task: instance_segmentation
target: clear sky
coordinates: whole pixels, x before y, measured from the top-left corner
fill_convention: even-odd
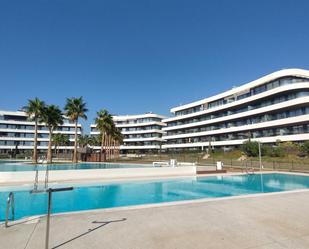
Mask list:
[[[0,0],[0,109],[15,110],[25,105],[27,100],[37,96],[50,104],[56,104],[63,108],[66,97],[83,96],[90,110],[88,123],[92,122],[97,110],[105,108],[114,114],[136,114],[150,111],[168,115],[171,107],[190,102],[215,94],[280,69],[294,67],[309,69],[309,0],[185,0],[97,0],[85,1],[75,0]]]

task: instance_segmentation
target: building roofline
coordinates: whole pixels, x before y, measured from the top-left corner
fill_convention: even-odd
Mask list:
[[[283,77],[288,76],[297,76],[308,77],[309,79],[309,70],[294,68],[290,68],[292,69],[285,69],[277,71],[259,78],[255,80],[248,83],[246,83],[238,87],[235,87],[222,93],[193,102],[183,105],[175,107],[170,109],[170,112],[175,113],[176,111],[180,111],[186,109],[197,106],[217,100],[240,92],[248,90],[248,88],[252,88],[273,80]]]
[[[23,116],[27,116],[27,114],[25,112],[21,111],[12,111],[0,110],[0,115],[8,115]]]
[[[161,115],[153,113],[144,113],[146,114],[141,114],[125,115],[113,115],[113,119],[116,121],[125,120],[131,119],[144,118],[154,117],[164,119],[168,117]]]

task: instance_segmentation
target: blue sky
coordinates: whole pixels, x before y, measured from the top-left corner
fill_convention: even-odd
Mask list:
[[[280,69],[294,67],[309,69],[309,20],[308,16],[309,0],[215,0],[211,1],[201,0],[112,0],[108,1],[52,0],[0,0],[0,84],[1,88],[0,109],[15,110],[26,104],[27,100],[37,96],[50,104],[56,104],[63,108],[66,97],[83,96],[90,110],[88,123],[92,122],[97,110],[105,108],[114,114],[132,114],[150,111],[168,115],[171,107],[190,102],[215,94]]]

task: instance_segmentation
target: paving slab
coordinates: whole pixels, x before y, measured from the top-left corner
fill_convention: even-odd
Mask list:
[[[101,248],[116,249],[183,249],[187,248],[198,249],[301,249],[309,249],[309,191],[305,192],[269,195],[262,195],[255,197],[246,197],[160,207],[129,209],[131,210],[99,210],[87,212],[64,214],[53,216],[51,221],[50,248],[71,249]],[[29,221],[14,225],[8,228],[0,227],[0,249],[44,249],[45,229],[46,222],[45,218],[37,218]]]

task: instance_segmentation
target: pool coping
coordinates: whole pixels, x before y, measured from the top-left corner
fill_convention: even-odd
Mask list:
[[[103,179],[97,178],[93,179],[87,178],[76,180],[69,180],[53,181],[49,181],[49,185],[72,184],[84,184],[82,185],[89,183],[113,183],[133,181],[154,180],[163,179],[161,180],[170,179],[184,178],[205,177],[218,176],[239,175],[243,175],[248,173],[242,172],[229,172],[227,173],[215,173],[211,174],[179,175],[161,175],[163,176],[157,175],[148,176],[132,177],[118,177],[112,178],[106,179],[108,178],[101,178]],[[24,182],[10,182],[6,183],[0,182],[0,189],[3,187],[22,187],[33,186],[33,182],[30,182],[26,181]],[[284,172],[276,171],[262,171],[260,172],[264,174],[267,173],[282,173]],[[261,173],[259,172],[261,171],[257,172],[255,173]]]
[[[145,166],[141,167],[121,168],[97,169],[88,169],[78,170],[74,169],[66,170],[53,170],[49,171],[49,183],[56,182],[89,181],[92,180],[98,181],[103,180],[121,179],[124,178],[128,179],[146,177],[180,176],[192,175],[190,176],[196,175],[196,168],[193,166],[169,167],[156,167]],[[19,171],[17,172],[0,172],[0,186],[11,186],[23,184],[33,184],[35,178],[37,174],[38,177],[38,182],[45,182],[45,172],[40,170],[38,174],[36,171]]]

